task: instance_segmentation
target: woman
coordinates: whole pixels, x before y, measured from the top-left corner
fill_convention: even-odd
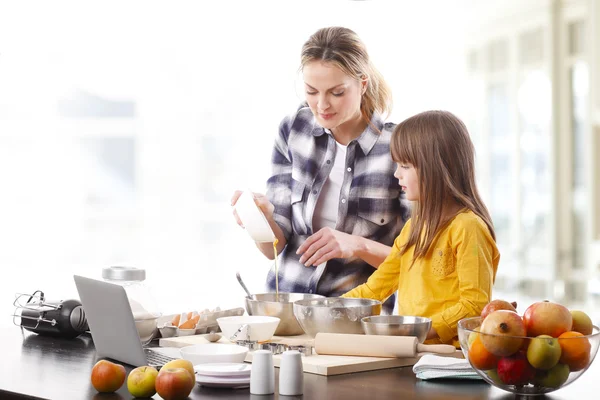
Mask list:
[[[312,35],[302,48],[301,69],[304,78],[306,102],[281,122],[272,157],[273,174],[267,183],[267,196],[255,194],[255,201],[265,215],[278,240],[277,251],[280,255],[279,288],[281,292],[316,293],[331,297],[340,295],[366,281],[391,251],[391,245],[408,217],[408,208],[401,198],[401,190],[394,176],[395,165],[390,156],[390,140],[394,124],[383,122],[381,115],[391,110],[391,91],[370,61],[365,46],[352,30],[340,27],[322,28]],[[257,247],[270,259],[275,258],[272,243],[257,243]],[[269,289],[275,289],[275,277],[273,269],[266,278]],[[385,304],[384,311],[390,313],[393,309],[393,295]],[[231,200],[234,205],[241,192],[237,191]]]

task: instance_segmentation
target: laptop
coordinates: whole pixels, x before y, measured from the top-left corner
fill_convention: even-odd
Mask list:
[[[74,274],[74,279],[85,314],[98,357],[116,360],[136,367],[148,365],[159,368],[168,362],[174,359],[151,349],[143,347],[137,330],[126,291],[122,286],[80,276]]]

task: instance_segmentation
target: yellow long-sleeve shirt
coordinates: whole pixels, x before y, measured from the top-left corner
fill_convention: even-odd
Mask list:
[[[457,345],[457,323],[461,319],[480,315],[484,306],[489,302],[500,256],[496,244],[483,220],[471,211],[466,209],[455,217],[438,235],[426,257],[417,259],[411,268],[414,246],[401,256],[400,249],[409,237],[411,220],[407,221],[402,231],[395,241],[391,252],[386,259],[365,283],[344,294],[343,297],[367,298],[384,301],[398,289],[398,315],[421,316],[431,318],[433,327],[439,335],[439,340],[428,341],[428,343],[448,343]]]

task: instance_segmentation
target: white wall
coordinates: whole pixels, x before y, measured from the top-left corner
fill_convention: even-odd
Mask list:
[[[311,33],[322,26],[341,25],[354,29],[366,43],[373,59],[392,87],[396,106],[390,119],[396,122],[424,109],[444,108],[465,117],[463,1],[399,1],[247,2],[103,2],[93,5],[76,3],[0,4],[0,262],[4,276],[0,281],[0,314],[10,315],[14,293],[43,289],[50,298],[77,297],[71,277],[74,273],[98,277],[103,266],[122,264],[145,268],[163,312],[242,305],[243,293],[233,276],[238,269],[252,290],[259,293],[270,264],[233,221],[228,199],[234,189],[248,187],[262,191],[269,172],[271,147],[280,119],[295,108],[302,98],[297,71],[301,46]],[[135,137],[135,190],[132,194],[100,164],[95,164],[81,148],[80,139],[106,136]],[[136,103],[137,117],[132,121],[65,120],[58,117],[56,102],[76,90],[83,90],[111,100],[130,100]],[[106,203],[90,201],[90,186],[111,199]],[[216,150],[207,151],[206,140],[213,140]]]

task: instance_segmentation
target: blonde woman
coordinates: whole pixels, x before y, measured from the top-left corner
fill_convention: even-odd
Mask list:
[[[340,295],[367,280],[389,253],[394,239],[400,231],[408,215],[397,180],[393,177],[395,166],[390,154],[390,140],[394,124],[384,122],[383,116],[389,113],[391,106],[391,94],[388,86],[371,63],[365,45],[352,30],[341,27],[328,27],[315,32],[302,47],[301,70],[303,76],[306,102],[281,122],[272,157],[272,176],[267,180],[267,195],[255,194],[255,200],[265,215],[278,239],[277,252],[279,256],[279,288],[280,292],[315,293],[331,297]],[[274,258],[272,243],[257,243],[257,247],[270,259]],[[273,269],[267,276],[268,288],[275,290],[275,277]],[[392,312],[394,302],[392,298],[383,306],[386,312]],[[231,199],[234,205],[240,194],[238,190]]]
[[[483,308],[490,300],[500,255],[496,246],[494,228],[488,211],[477,190],[474,167],[474,148],[465,125],[452,113],[441,111],[428,111],[405,120],[395,128],[391,145],[392,157],[397,163],[396,176],[408,200],[413,202],[411,217],[394,243],[393,250],[367,282],[343,296],[384,300],[398,290],[398,311],[400,315],[422,316],[432,318],[432,326],[428,336],[429,342],[451,343],[460,348],[457,338],[457,323],[461,319],[480,315]]]

